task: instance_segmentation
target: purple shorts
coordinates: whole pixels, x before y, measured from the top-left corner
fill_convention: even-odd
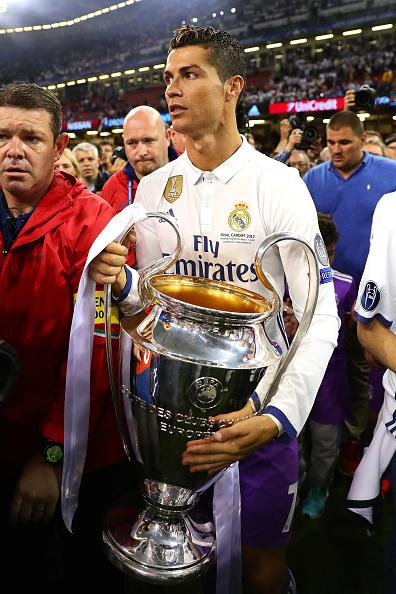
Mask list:
[[[278,440],[274,440],[260,448],[239,463],[241,496],[241,521],[242,543],[259,548],[274,548],[285,547],[291,538],[291,525],[296,502],[298,479],[298,444],[296,439],[289,443],[284,443]]]

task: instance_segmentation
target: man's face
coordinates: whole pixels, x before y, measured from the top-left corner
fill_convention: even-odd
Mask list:
[[[93,151],[78,150],[75,154],[75,157],[80,168],[81,175],[85,182],[89,184],[95,181],[99,173],[99,160]]]
[[[387,157],[392,159],[395,160],[396,160],[396,141],[393,141],[387,145],[385,150],[386,154]]]
[[[139,179],[151,173],[164,165],[168,162],[168,148],[169,144],[166,134],[164,125],[162,121],[145,112],[141,111],[129,118],[124,125],[124,130],[123,135],[125,150],[128,160],[134,169]]]
[[[362,148],[365,140],[365,134],[360,135],[356,135],[349,126],[341,128],[338,130],[327,129],[327,143],[330,153],[330,157],[335,168],[341,171],[347,172],[351,171],[357,167],[363,157],[363,152]]]
[[[104,144],[100,145],[100,164],[105,166],[107,167],[111,167],[111,163],[113,152],[113,147],[110,143],[108,144]]]
[[[64,134],[60,135],[55,142],[51,122],[51,117],[48,112],[38,109],[31,110],[17,107],[0,107],[0,184],[5,193],[25,202],[35,201],[44,194],[51,182],[54,174],[54,164],[60,157],[67,143],[68,137]]]
[[[372,143],[368,143],[363,145],[363,149],[368,152],[374,155],[380,156],[384,156],[382,148],[377,144]]]
[[[165,95],[173,127],[178,132],[194,137],[215,132],[221,127],[224,121],[225,104],[228,99],[226,91],[226,85],[221,82],[216,69],[208,60],[208,50],[198,46],[189,46],[173,50],[169,53],[164,74],[166,89]]]
[[[290,157],[288,162],[288,166],[296,168],[299,172],[300,176],[303,177],[308,170],[309,169],[307,161],[305,156],[303,152],[299,152],[297,153],[293,153]]]

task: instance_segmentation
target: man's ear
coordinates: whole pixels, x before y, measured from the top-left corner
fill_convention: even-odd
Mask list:
[[[58,137],[55,142],[55,157],[54,161],[57,161],[61,156],[69,141],[69,137],[67,133],[61,133]]]
[[[240,75],[236,75],[229,78],[226,82],[226,100],[230,100],[235,98],[238,99],[242,92],[244,88],[245,84],[244,78]]]

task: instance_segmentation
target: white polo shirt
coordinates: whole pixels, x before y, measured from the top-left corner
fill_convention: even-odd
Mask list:
[[[168,212],[176,218],[183,235],[183,249],[179,260],[168,273],[183,274],[227,281],[269,297],[254,271],[254,259],[257,248],[268,235],[277,232],[289,232],[305,239],[316,251],[321,271],[321,283],[316,311],[309,331],[302,342],[266,412],[276,417],[289,437],[293,438],[300,432],[308,416],[331,354],[337,343],[338,319],[331,273],[319,231],[316,211],[308,190],[296,171],[258,152],[243,139],[240,148],[226,161],[211,172],[201,171],[192,164],[186,152],[177,159],[142,179],[134,201],[142,204],[146,210]],[[285,275],[297,319],[301,318],[307,295],[308,280],[306,260],[301,248],[294,242],[281,242],[278,247],[272,248],[265,259],[264,267],[272,276],[283,292]],[[175,244],[175,233],[165,221],[152,219],[137,226],[137,261],[139,270],[173,251]],[[286,349],[285,335],[280,312],[272,335],[282,348]],[[262,398],[275,371],[267,372],[257,389],[258,396]]]

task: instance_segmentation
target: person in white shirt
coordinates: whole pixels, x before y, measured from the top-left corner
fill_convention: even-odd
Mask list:
[[[235,115],[237,102],[243,90],[245,77],[244,53],[238,42],[226,32],[186,25],[177,30],[171,42],[164,75],[167,102],[174,129],[185,135],[186,151],[176,160],[142,179],[135,200],[147,209],[166,211],[175,216],[183,233],[184,244],[180,259],[169,272],[198,276],[231,282],[265,295],[266,291],[254,272],[254,254],[265,237],[274,232],[289,232],[305,239],[316,250],[321,276],[318,303],[311,326],[264,414],[250,418],[215,432],[213,441],[188,442],[182,463],[189,465],[192,472],[204,470],[214,471],[240,459],[242,539],[245,573],[251,591],[258,594],[283,594],[288,591],[289,581],[286,554],[297,491],[298,469],[297,436],[306,421],[331,354],[337,342],[338,322],[331,272],[318,226],[316,212],[307,188],[296,172],[256,151],[238,132]],[[269,252],[263,266],[283,290],[285,275],[296,316],[301,319],[308,288],[307,264],[301,248],[294,242],[283,242]],[[113,243],[91,264],[91,276],[98,282],[112,283],[115,294],[122,292],[127,281],[132,283],[131,295],[136,295],[137,272],[124,269],[126,247]],[[175,239],[162,222],[137,224],[136,252],[138,267],[142,268],[173,250]],[[268,371],[247,405],[236,417],[257,411],[273,375]],[[280,315],[273,327],[273,337],[284,350],[288,347]]]
[[[348,496],[348,507],[373,523],[373,507],[380,494],[382,476],[389,465],[392,483],[396,485],[396,304],[396,231],[395,227],[396,207],[396,191],[383,196],[374,210],[369,253],[359,288],[355,309],[358,325],[358,338],[363,347],[373,356],[376,361],[388,368],[383,378],[383,386],[385,391],[384,402],[379,414],[374,436],[357,469]],[[396,571],[396,515],[394,511],[385,565],[385,593],[391,594],[395,591]],[[393,488],[394,509],[396,501],[395,489]]]

